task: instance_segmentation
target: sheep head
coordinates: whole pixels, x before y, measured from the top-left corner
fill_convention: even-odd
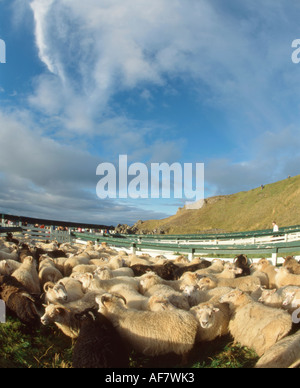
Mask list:
[[[118,307],[122,306],[123,308],[127,303],[126,299],[122,296],[118,294],[114,294],[106,293],[104,294],[96,297],[95,301],[99,306],[99,312],[104,314],[107,311],[112,311],[116,306]]]
[[[212,327],[214,325],[215,321],[216,314],[221,310],[212,304],[204,304],[206,305],[201,305],[197,306],[193,309],[198,319],[200,324],[203,329],[208,329]]]
[[[234,289],[234,290],[222,296],[219,300],[220,303],[228,303],[230,308],[238,307],[238,306],[242,305],[250,299],[251,299],[251,297],[246,295],[245,293],[238,289]]]
[[[48,325],[51,323],[63,323],[65,320],[65,316],[71,311],[66,308],[66,307],[59,305],[50,304],[46,306],[45,313],[41,318],[41,323],[44,325]]]
[[[156,295],[153,295],[153,296],[149,298],[148,305],[149,310],[154,311],[158,311],[173,310],[177,308],[165,297]]]
[[[208,277],[204,277],[197,282],[199,283],[197,283],[200,290],[207,290],[212,289],[217,287],[217,285],[215,281]]]

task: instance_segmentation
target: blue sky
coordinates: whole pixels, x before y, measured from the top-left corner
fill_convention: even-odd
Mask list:
[[[7,63],[0,66],[0,210],[8,213],[73,221],[114,224],[121,223],[132,224],[139,219],[161,218],[173,214],[185,203],[185,199],[101,200],[96,196],[96,167],[103,162],[116,163],[120,154],[127,154],[131,163],[205,163],[205,196],[222,195],[250,189],[300,173],[300,139],[299,134],[300,102],[300,66],[291,61],[293,39],[300,39],[300,5],[297,1],[273,0],[226,0],[85,0],[0,0],[0,38],[6,42]]]

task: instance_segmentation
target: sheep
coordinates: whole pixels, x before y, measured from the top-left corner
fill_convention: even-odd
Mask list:
[[[255,350],[258,356],[262,356],[268,349],[281,339],[288,335],[292,327],[292,321],[290,315],[285,311],[265,306],[255,301],[247,294],[238,289],[232,291],[229,293],[222,296],[219,301],[221,303],[228,303],[230,308],[231,316],[229,326],[229,330],[235,341]]]
[[[287,257],[283,259],[286,261],[283,263],[283,266],[287,268],[289,271],[291,273],[299,275],[300,273],[300,265],[294,257],[290,256]]]
[[[2,250],[0,250],[0,260],[11,260],[18,261],[19,257],[17,250],[13,250],[12,252],[8,253]]]
[[[147,298],[148,301],[147,306],[147,310],[157,312],[157,311],[172,310],[177,310],[177,306],[176,308],[166,297],[157,295],[154,295],[149,298]]]
[[[209,267],[197,270],[195,272],[200,275],[204,275],[206,276],[210,274],[214,274],[221,273],[224,269],[224,262],[220,259],[213,259],[211,265]]]
[[[17,269],[21,266],[21,263],[18,262],[13,260],[3,260],[1,261],[0,262],[0,275],[10,275]]]
[[[278,269],[277,268],[277,273],[275,277],[275,283],[277,288],[279,288],[290,285],[299,286],[300,286],[300,276],[290,273],[288,269],[286,267],[282,267]]]
[[[110,291],[111,287],[121,284],[126,284],[137,290],[138,290],[139,284],[138,280],[132,277],[124,277],[126,276],[111,278],[113,279],[107,279],[101,280],[97,275],[97,274],[86,273],[81,275],[78,279],[82,284],[83,289],[87,291],[88,290],[93,291],[91,290],[105,289],[106,291]]]
[[[141,294],[130,286],[125,284],[119,284],[110,288],[110,293],[114,293],[118,294],[122,296],[126,299],[127,304],[126,302],[127,307],[131,309],[142,310],[147,310],[148,308],[148,304],[149,298]]]
[[[233,279],[219,278],[218,280],[217,278],[205,277],[199,280],[198,285],[201,290],[206,290],[218,287],[225,287],[238,288],[243,291],[251,293],[257,290],[257,288],[261,286],[261,282],[260,282],[259,278],[251,276],[242,277]]]
[[[129,368],[129,353],[124,344],[124,343],[119,334],[110,321],[105,316],[95,311],[87,310],[82,313],[75,316],[80,323],[80,331],[73,350],[72,359],[73,368]]]
[[[194,272],[201,269],[207,268],[211,266],[211,262],[206,260],[200,260],[202,261],[197,264],[193,264],[182,267],[179,268],[174,271],[174,280],[179,279],[180,279],[182,275],[186,272]]]
[[[82,285],[82,284],[79,280],[67,277],[60,280],[56,283],[56,286],[62,286],[65,288],[67,296],[66,301],[66,302],[70,302],[75,301],[82,298],[84,295],[84,291]]]
[[[79,264],[73,268],[72,273],[70,276],[73,277],[74,274],[81,273],[93,273],[97,268],[97,266],[92,264]]]
[[[18,280],[11,276],[0,276],[0,299],[4,301],[7,309],[14,313],[23,323],[35,326],[38,325],[40,316],[39,312],[37,308],[35,299],[30,295],[28,291]]]
[[[300,330],[293,335],[287,337],[283,339],[271,347],[259,360],[255,366],[255,368],[267,368],[271,369],[280,368],[289,368],[299,361],[300,347]]]
[[[163,279],[166,280],[174,280],[174,273],[177,269],[181,268],[180,267],[176,265],[171,261],[167,261],[167,262],[161,265],[146,265],[138,264],[130,266],[134,273],[134,275],[139,277],[148,272],[153,272],[155,273]]]
[[[217,278],[222,278],[233,279],[242,274],[243,272],[243,270],[230,263],[228,263],[224,265],[224,270],[220,273],[213,275]]]
[[[61,272],[56,268],[54,263],[52,259],[48,258],[44,258],[41,262],[40,260],[39,268],[39,272],[38,274],[40,281],[41,287],[43,287],[45,283],[50,282],[57,283],[61,278],[62,280],[63,276]]]
[[[62,284],[55,284],[51,282],[47,282],[46,284],[45,282],[43,289],[45,293],[44,299],[46,303],[50,303],[54,304],[67,302],[68,295],[65,286]]]
[[[292,314],[294,311],[299,309],[300,305],[300,288],[296,286],[288,286],[284,288],[284,298],[282,302],[282,304],[283,308],[287,310]]]
[[[187,296],[181,293],[174,290],[173,288],[161,283],[161,278],[154,273],[149,273],[142,276],[140,280],[140,286],[139,291],[144,295],[148,297],[155,295],[162,295],[168,298],[169,301],[175,306],[181,309],[188,310],[190,309],[190,307]]]
[[[68,261],[68,257],[58,257],[56,258],[52,258],[54,264],[57,269],[63,274],[64,274],[64,269],[65,271],[64,265],[66,261],[67,259]]]
[[[70,276],[72,272],[73,268],[80,264],[89,264],[90,262],[90,257],[86,254],[79,254],[81,255],[71,257],[67,259],[64,263],[64,271],[63,271],[65,276]]]
[[[234,259],[234,263],[236,267],[241,269],[242,271],[241,273],[237,275],[237,277],[244,276],[249,276],[250,274],[250,268],[248,264],[248,259],[246,255],[241,254],[241,255],[236,256]]]
[[[96,267],[96,270],[95,268],[94,273],[98,275],[100,279],[112,279],[110,278],[125,276],[130,277],[134,277],[134,273],[132,269],[130,268],[125,267],[119,268],[115,270],[111,270],[109,267],[105,266],[103,267]]]
[[[183,288],[183,294],[188,296],[188,300],[191,307],[195,306],[201,303],[207,302],[212,298],[216,297],[220,297],[225,294],[230,292],[233,289],[229,287],[219,287],[204,291],[205,290],[200,290],[199,286],[197,285],[188,285]]]
[[[228,334],[229,332],[230,313],[227,305],[216,302],[220,297],[215,297],[211,301],[199,304],[190,310],[199,321],[199,325],[196,342],[211,341],[217,338]]]
[[[119,296],[107,293],[95,299],[99,306],[99,312],[108,318],[117,329],[119,333],[129,346],[139,353],[152,357],[166,354],[174,352],[175,354],[185,356],[194,346],[198,328],[198,323],[194,316],[189,312],[181,310],[171,310],[155,312],[151,311],[139,311],[126,308],[124,299]]]
[[[202,277],[196,273],[190,272],[185,272],[181,277],[179,280],[165,280],[156,275],[156,279],[159,280],[161,284],[164,284],[172,288],[176,291],[182,291],[185,286],[188,285],[196,285],[199,280]],[[149,272],[144,275],[139,278],[142,279],[147,276],[150,275],[151,277],[151,272]]]
[[[276,284],[275,279],[277,273],[276,272],[276,267],[274,266],[270,263],[264,258],[257,263],[257,270],[263,272],[267,274],[269,281],[269,288],[271,289],[276,288]]]
[[[32,256],[27,256],[24,260],[21,266],[13,272],[11,276],[18,280],[21,284],[23,284],[26,289],[31,293],[40,295],[41,291],[38,273],[36,269],[36,266],[35,261]]]
[[[278,290],[274,289],[268,290],[269,289],[265,290],[262,290],[262,293],[259,299],[257,300],[261,303],[262,303],[267,306],[275,308],[281,308],[284,298],[281,291],[282,291],[282,289]]]
[[[68,337],[75,339],[79,336],[80,327],[80,323],[75,317],[76,312],[70,310],[64,306],[57,304],[50,304],[46,306],[44,315],[40,318],[42,325],[49,325],[53,323]]]
[[[293,298],[296,294],[296,292],[300,290],[300,288],[296,286],[287,286],[283,287],[278,289],[279,290],[274,289],[270,290],[262,290],[262,292],[261,297],[257,300],[260,302],[268,306],[278,308],[284,308],[292,302]]]

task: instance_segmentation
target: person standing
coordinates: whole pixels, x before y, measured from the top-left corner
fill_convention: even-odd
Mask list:
[[[279,230],[279,228],[276,222],[277,221],[273,221],[272,226],[273,224],[273,232],[278,232]]]

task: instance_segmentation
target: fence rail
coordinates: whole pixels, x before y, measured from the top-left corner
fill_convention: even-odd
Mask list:
[[[275,233],[269,230],[229,234],[201,235],[175,235],[171,236],[151,235],[111,235],[105,236],[101,234],[93,233],[79,233],[70,231],[62,231],[52,227],[48,229],[44,229],[32,227],[24,227],[10,228],[0,227],[0,234],[9,232],[22,234],[38,241],[55,240],[59,243],[93,241],[100,243],[105,242],[109,245],[120,248],[129,249],[133,252],[142,251],[170,252],[182,254],[188,254],[190,259],[197,255],[205,254],[211,255],[218,254],[227,255],[248,254],[271,255],[276,264],[278,255],[294,252],[300,252],[300,226],[291,226],[293,227],[281,228],[279,232]]]

